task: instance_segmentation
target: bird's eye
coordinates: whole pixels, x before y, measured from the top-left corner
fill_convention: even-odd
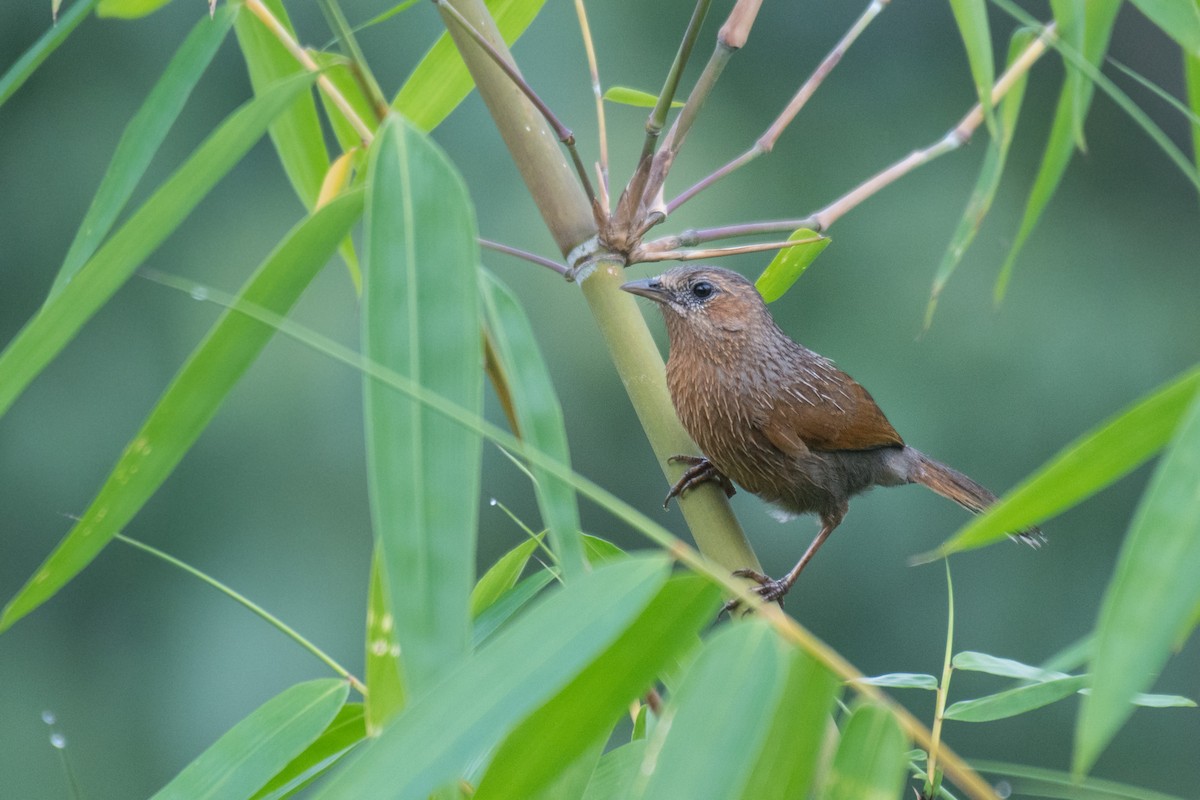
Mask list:
[[[691,291],[694,297],[702,300],[707,298],[713,294],[714,288],[712,284],[706,281],[699,281],[692,286]]]

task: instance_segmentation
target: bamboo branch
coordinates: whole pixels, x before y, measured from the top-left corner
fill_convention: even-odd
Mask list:
[[[632,263],[644,263],[666,261],[687,261],[774,250],[781,250],[799,245],[815,243],[826,237],[816,236],[801,239],[769,242],[732,247],[697,250],[661,250],[645,254],[638,252],[631,257]]]
[[[801,87],[779,116],[759,138],[751,148],[676,197],[666,205],[669,214],[688,200],[714,183],[760,156],[770,152],[784,131],[863,31],[886,6],[891,0],[872,0],[867,8]]]
[[[599,149],[598,176],[600,205],[606,217],[610,214],[609,197],[609,167],[606,122],[603,93],[599,77],[596,55],[593,41],[583,0],[575,0],[576,10],[589,68],[591,83],[596,105]]]
[[[565,265],[523,250],[490,240],[482,238],[477,239],[481,247],[516,257],[550,269],[560,275],[565,276],[569,270]]]
[[[646,123],[646,134],[639,163],[643,162],[653,154],[659,135],[664,127],[667,113],[670,108],[682,74],[711,4],[711,0],[698,0],[662,89]]]

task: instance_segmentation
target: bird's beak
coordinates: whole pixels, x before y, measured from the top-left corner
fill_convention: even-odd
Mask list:
[[[630,293],[644,297],[659,303],[665,303],[667,299],[667,291],[658,277],[626,282],[619,288]]]

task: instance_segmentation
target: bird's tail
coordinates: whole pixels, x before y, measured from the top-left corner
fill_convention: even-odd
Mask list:
[[[937,461],[910,447],[905,447],[909,463],[908,477],[911,482],[919,483],[975,513],[980,513],[996,502],[997,498],[993,493],[967,476]],[[1035,526],[1013,534],[1013,537],[1035,548],[1040,547],[1046,540],[1040,529]]]

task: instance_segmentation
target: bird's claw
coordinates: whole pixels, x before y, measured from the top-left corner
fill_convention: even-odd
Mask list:
[[[731,573],[736,577],[747,578],[759,584],[753,591],[761,597],[765,603],[778,602],[781,607],[783,606],[783,599],[791,587],[786,581],[774,579],[760,572],[750,569],[739,569]],[[722,608],[720,614],[731,613],[739,608],[741,601],[735,598],[726,603]]]
[[[672,498],[679,497],[696,486],[709,481],[716,481],[728,497],[734,496],[736,490],[729,478],[719,471],[707,458],[703,457],[684,455],[673,455],[667,461],[671,463],[684,463],[690,466],[671,488],[663,502],[663,508],[667,509]]]

